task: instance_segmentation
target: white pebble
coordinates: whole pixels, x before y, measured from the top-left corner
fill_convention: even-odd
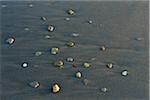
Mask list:
[[[67,21],[69,21],[71,19],[67,17],[67,18],[64,19]]]
[[[72,36],[74,37],[78,37],[80,35],[77,33],[73,33]]]
[[[128,75],[128,71],[127,70],[123,70],[121,73],[122,76],[127,76]]]
[[[35,56],[41,56],[42,54],[42,52],[41,51],[37,51],[36,53],[35,51]]]
[[[103,92],[107,92],[108,90],[108,89],[104,87],[105,88],[101,88],[102,93]]]
[[[71,62],[75,61],[74,60],[72,57],[68,57],[66,60],[66,61]]]
[[[24,62],[22,65],[23,69],[24,68],[28,67],[28,63]]]
[[[36,81],[33,81],[28,84],[33,88],[38,88],[40,85],[40,83]]]

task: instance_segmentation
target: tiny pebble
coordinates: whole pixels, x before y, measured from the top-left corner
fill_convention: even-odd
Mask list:
[[[52,37],[50,35],[46,35],[45,38],[46,39],[50,39]]]
[[[52,48],[51,49],[51,54],[56,55],[58,53],[59,49],[58,47],[54,47]]]
[[[75,43],[71,41],[69,41],[66,45],[69,47],[74,47],[75,45]]]
[[[10,37],[5,41],[10,45],[11,45],[15,42],[15,38],[11,37]]]
[[[103,92],[107,92],[108,90],[108,89],[104,87],[105,88],[101,88],[102,93]]]
[[[5,8],[6,7],[8,6],[6,5],[1,5],[1,7]]]
[[[106,47],[105,46],[101,46],[100,50],[105,51],[106,49]]]
[[[93,23],[92,20],[89,20],[88,23],[91,24]]]
[[[76,68],[78,65],[79,64],[74,63],[73,62],[72,67]]]
[[[36,53],[35,51],[35,56],[41,56],[42,54],[42,52],[41,51],[37,51]]]
[[[27,62],[23,62],[25,63],[22,63],[22,67],[24,68],[28,67],[28,63]]]
[[[128,75],[128,71],[127,70],[123,70],[121,73],[122,76],[127,76]]]
[[[61,60],[57,60],[54,62],[54,66],[61,68],[64,68],[64,62]]]
[[[40,83],[36,81],[33,81],[28,84],[33,88],[38,88],[40,85]]]
[[[41,17],[41,20],[46,21],[48,19],[45,17]]]
[[[107,68],[111,69],[112,67],[113,69],[113,65],[114,64],[111,63],[107,64]]]
[[[54,26],[50,25],[48,27],[48,31],[51,32],[55,31],[54,30]]]
[[[60,87],[56,82],[54,85],[53,83],[52,90],[53,93],[58,93],[59,92],[61,88]]]
[[[138,41],[144,40],[142,39],[144,38],[139,38],[141,37],[135,39]]]
[[[74,60],[72,57],[68,57],[66,60],[66,61],[71,62],[75,61]]]
[[[86,69],[87,68],[91,67],[91,64],[87,62],[83,63],[83,65]]]
[[[67,18],[64,19],[67,21],[69,21],[71,19],[67,17]]]
[[[81,78],[82,77],[82,73],[79,71],[75,73],[75,77],[77,78]]]
[[[27,31],[29,31],[29,28],[26,27],[24,30]]]
[[[33,4],[29,4],[29,7],[32,8],[33,6]]]
[[[89,80],[87,79],[83,79],[83,83],[84,85],[88,85],[89,84]]]
[[[73,33],[72,36],[74,37],[78,37],[80,35],[77,33]]]
[[[68,14],[71,15],[75,15],[75,11],[71,9],[69,11],[68,9]]]

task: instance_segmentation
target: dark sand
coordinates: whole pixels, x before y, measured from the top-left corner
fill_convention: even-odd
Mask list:
[[[3,6],[1,10],[2,25],[1,46],[1,81],[2,89],[1,100],[148,100],[148,92],[149,90],[148,85],[149,75],[148,52],[148,17],[148,2],[135,2],[131,1],[123,2],[95,2],[58,2],[32,2],[33,6],[32,9],[28,6],[30,2],[0,2],[7,7]],[[60,70],[53,66],[51,63],[57,59],[61,59],[65,60],[67,56],[72,56],[79,65],[83,62],[88,61],[92,63],[92,68],[86,69],[81,66],[78,68],[72,68],[70,64],[65,61],[65,69]],[[60,93],[54,94],[50,92],[50,85],[58,81],[62,88]],[[62,49],[58,55],[51,55],[47,50],[56,45]],[[42,83],[40,87],[36,89],[29,87],[28,82],[36,80]],[[15,37],[15,42],[11,47],[4,42],[10,34]],[[76,15],[72,17],[70,21],[65,20],[66,17],[70,17],[65,11],[69,9],[73,9],[76,10]],[[65,44],[68,40],[73,40],[77,44],[75,48],[68,48]],[[83,76],[80,80],[73,77],[74,72],[78,70],[82,71]],[[116,65],[111,71],[104,66],[108,62],[114,62]],[[48,23],[54,25],[56,30],[50,34],[47,30]],[[126,77],[122,77],[119,72],[125,69],[129,70],[129,75]],[[106,45],[109,49],[105,52],[100,52],[98,48],[102,45]],[[83,85],[82,80],[85,78],[89,79],[92,82],[87,86]],[[99,89],[106,86],[110,90],[106,93],[101,93]],[[36,58],[34,54],[37,51],[41,51],[45,53],[41,56]],[[24,61],[29,63],[29,68],[22,68],[21,65]],[[81,34],[76,39],[70,36],[73,32]],[[44,24],[40,17],[46,16],[48,20]],[[51,39],[47,39],[43,38],[48,34],[55,36]],[[31,29],[28,31],[24,30],[25,26]],[[88,20],[93,20],[92,24],[87,23]],[[135,40],[139,37],[143,39],[140,41]],[[95,61],[89,60],[95,56]]]

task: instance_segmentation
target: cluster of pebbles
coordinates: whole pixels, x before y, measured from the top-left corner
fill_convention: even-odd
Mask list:
[[[56,67],[61,69],[64,68],[64,61],[62,59],[58,59],[54,61],[53,65]],[[54,93],[58,93],[61,89],[61,85],[60,87],[59,83],[55,83],[49,88],[51,88],[51,92]],[[80,65],[76,63],[75,64],[75,59],[71,57],[67,57],[69,58],[66,58],[66,61],[71,63],[73,68],[74,67],[76,68]],[[40,87],[40,82],[36,81],[33,81],[29,83],[29,86],[33,88],[37,88]],[[55,55],[59,53],[60,48],[58,47],[52,47],[50,50],[50,54]],[[14,44],[15,40],[15,38],[13,37],[7,37],[9,38],[5,41],[10,45]],[[83,75],[81,71],[77,71],[74,76],[78,79],[82,79]],[[83,62],[82,65],[84,68],[91,68],[92,66],[93,65],[89,62]],[[76,43],[72,41],[68,41],[66,44],[67,47],[75,47]],[[56,28],[52,25],[48,25],[47,29],[49,33],[50,32],[53,32],[55,29]],[[72,15],[69,17],[76,15],[76,14],[75,10],[71,9],[66,12],[70,15]],[[106,68],[111,69],[114,67],[113,63],[108,63],[107,65],[106,63]],[[90,82],[91,81],[87,79],[83,79],[82,81],[84,85],[88,85]],[[122,76],[127,76],[128,74],[128,70],[123,70],[121,73]],[[24,68],[27,68],[28,67],[28,63],[27,62],[23,62],[21,66]],[[36,51],[35,54],[35,56],[40,56],[44,53],[40,51]],[[107,92],[108,90],[108,88],[104,87],[99,90],[102,92]],[[100,46],[100,51],[106,51],[107,48],[104,46]],[[79,37],[79,33],[73,33],[72,36],[75,37]],[[41,17],[41,20],[46,21],[47,21],[47,18],[45,17]],[[50,35],[46,35],[45,38],[50,39],[51,37]],[[94,22],[91,20],[89,20],[88,23],[91,24]],[[64,20],[68,21],[71,19],[68,17]],[[32,8],[34,6],[31,4],[28,6]],[[27,31],[30,29],[26,28],[24,29]],[[94,62],[95,59],[96,58],[92,58]],[[138,38],[137,40],[142,40]]]

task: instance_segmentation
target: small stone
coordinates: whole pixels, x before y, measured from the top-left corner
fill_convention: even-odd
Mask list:
[[[27,31],[29,31],[29,28],[26,27],[24,30]]]
[[[56,55],[58,53],[59,49],[58,47],[54,47],[52,48],[51,49],[51,54]]]
[[[123,70],[121,73],[122,76],[127,76],[128,75],[128,71],[127,70]]]
[[[28,84],[33,88],[38,88],[40,85],[40,83],[36,81],[33,81]]]
[[[74,60],[72,57],[68,57],[66,60],[66,61],[71,62],[75,61]]]
[[[5,41],[10,45],[11,45],[15,42],[15,38],[11,37],[10,37]]]
[[[75,11],[71,9],[69,11],[68,9],[68,14],[71,15],[75,15]]]
[[[78,65],[79,64],[74,63],[73,62],[72,67],[76,68]]]
[[[72,36],[74,37],[78,37],[80,35],[77,33],[73,33]]]
[[[91,24],[93,23],[92,20],[89,20],[88,23]]]
[[[69,41],[66,45],[69,47],[74,47],[75,45],[75,43],[71,41]]]
[[[138,41],[140,41],[144,39],[140,37],[139,37],[135,39]]]
[[[56,60],[54,63],[55,66],[60,68],[64,68],[64,62],[61,60]]]
[[[51,32],[55,31],[54,30],[54,26],[50,25],[48,27],[48,31]]]
[[[71,19],[67,17],[67,18],[64,19],[67,21],[69,21]]]
[[[106,47],[105,46],[101,46],[100,50],[105,51],[106,49]]]
[[[105,88],[101,88],[102,93],[103,92],[107,92],[108,90],[108,89],[104,87]]]
[[[22,65],[23,69],[24,68],[28,67],[28,63],[27,62],[23,62]]]
[[[95,58],[91,58],[92,61],[95,61],[97,59]]]
[[[113,69],[113,65],[114,64],[111,63],[107,64],[107,68],[111,69],[112,67]]]
[[[86,69],[87,68],[91,67],[91,64],[87,62],[83,63],[83,65]]]
[[[29,7],[32,8],[33,6],[33,4],[29,4]]]
[[[7,7],[7,5],[1,5],[2,9],[3,8]]]
[[[42,52],[41,51],[37,51],[36,53],[35,51],[35,56],[41,56],[42,54]]]
[[[88,79],[84,79],[83,82],[84,85],[88,85],[89,84],[89,80]]]
[[[82,77],[82,73],[79,71],[75,73],[75,77],[77,78],[81,78]]]
[[[48,19],[45,17],[41,17],[41,20],[46,21]]]
[[[59,92],[61,88],[60,87],[56,82],[54,85],[53,83],[52,90],[53,93],[58,93]]]
[[[45,38],[46,39],[50,39],[52,37],[50,35],[46,35]]]

